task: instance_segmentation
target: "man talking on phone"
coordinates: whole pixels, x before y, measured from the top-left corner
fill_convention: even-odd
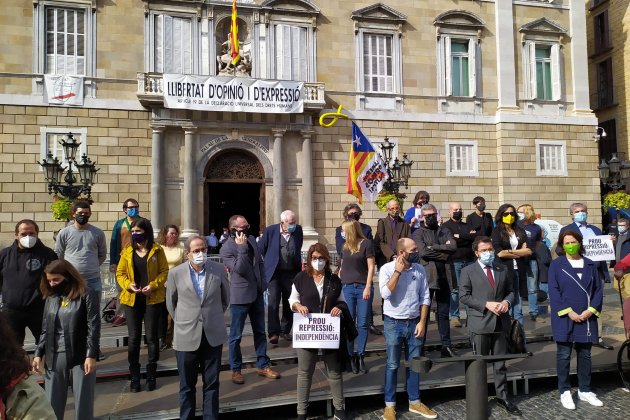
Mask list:
[[[396,420],[396,401],[397,373],[403,346],[405,347],[406,371],[406,388],[409,400],[409,411],[427,418],[436,418],[438,414],[420,401],[419,373],[411,370],[408,364],[412,359],[421,355],[426,333],[426,322],[429,310],[430,296],[426,272],[419,262],[419,256],[416,243],[412,239],[402,238],[396,242],[396,259],[380,267],[379,284],[381,295],[384,300],[384,332],[386,343],[386,366],[384,392],[385,406],[383,420]]]
[[[265,280],[263,262],[254,237],[248,234],[249,225],[244,216],[234,215],[229,220],[230,237],[226,240],[220,250],[221,256],[230,276],[230,314],[231,322],[228,340],[229,358],[230,367],[232,371],[232,381],[236,384],[244,384],[245,380],[241,372],[242,364],[242,356],[240,346],[245,320],[249,316],[254,339],[254,344],[257,358],[256,365],[256,371],[258,375],[271,379],[278,379],[281,375],[271,369],[270,360],[267,354],[267,342],[265,332],[265,315],[263,294],[267,287]]]

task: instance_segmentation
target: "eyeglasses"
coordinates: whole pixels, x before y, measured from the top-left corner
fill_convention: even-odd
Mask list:
[[[430,217],[435,216],[438,214],[436,213],[426,213],[422,216],[426,217]]]
[[[322,261],[326,262],[326,259],[323,257],[312,257],[311,260],[314,261],[319,262],[317,261]]]
[[[504,211],[503,216],[515,216],[518,214],[515,212],[505,212]]]

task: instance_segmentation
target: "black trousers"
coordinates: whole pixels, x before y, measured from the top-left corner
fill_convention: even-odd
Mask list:
[[[482,334],[477,334],[471,333],[471,340],[475,354],[484,356],[489,355],[502,355],[507,354],[507,344],[505,332],[501,330],[500,324],[498,321],[494,333]],[[507,399],[507,370],[505,361],[501,361],[493,363],[494,371],[494,380],[496,395],[499,399]]]
[[[129,338],[128,347],[128,360],[130,368],[139,366],[139,358],[142,335],[142,324],[144,319],[145,333],[148,350],[148,364],[156,363],[159,359],[158,329],[159,319],[164,303],[154,304],[146,304],[146,296],[138,294],[136,297],[134,307],[124,305],[127,322]]]
[[[436,302],[438,330],[442,346],[451,346],[449,317],[450,305],[450,288],[441,285],[440,289],[430,289],[430,300]],[[427,317],[427,322],[425,331],[428,330],[428,323],[430,319],[430,313]]]
[[[292,271],[286,271],[276,270],[268,286],[268,336],[283,334],[289,334],[292,328],[293,318],[293,314],[287,301],[290,296],[294,278],[298,272]],[[282,313],[280,318],[280,303],[282,303]]]
[[[17,309],[3,308],[2,312],[5,316],[9,324],[13,330],[20,345],[23,347],[25,338],[25,332],[27,327],[30,330],[35,339],[36,345],[39,341],[42,328],[42,322],[44,306],[43,301],[40,303],[35,304],[23,309]]]
[[[180,403],[180,419],[187,420],[195,420],[196,398],[196,386],[199,372],[201,372],[203,387],[203,420],[217,420],[219,417],[219,375],[221,363],[222,345],[214,347],[209,344],[203,332],[199,348],[195,351],[188,352],[180,351],[176,351],[176,358],[180,381],[179,399]]]

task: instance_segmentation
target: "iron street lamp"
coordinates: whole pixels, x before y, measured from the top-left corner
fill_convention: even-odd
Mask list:
[[[95,182],[96,174],[98,170],[95,163],[85,154],[81,155],[80,163],[76,160],[77,151],[81,143],[75,139],[72,133],[68,133],[67,139],[60,140],[64,153],[67,166],[63,166],[61,161],[48,152],[46,158],[40,162],[36,162],[43,168],[49,194],[54,194],[62,196],[72,201],[84,194],[91,203],[91,189]],[[79,178],[73,168],[73,167],[78,171]],[[65,170],[65,175],[62,182],[62,177]]]
[[[626,179],[630,178],[630,162],[626,160],[622,160],[618,158],[617,153],[612,153],[611,159],[607,161],[603,158],[598,166],[600,180],[603,185],[613,190],[618,190],[624,188]]]
[[[410,177],[410,168],[414,162],[408,159],[407,154],[403,154],[403,158],[401,162],[397,157],[392,160],[392,153],[395,146],[392,142],[390,142],[388,137],[386,137],[380,147],[382,151],[381,156],[387,169],[388,179],[383,186],[383,190],[397,195],[401,186],[408,187],[408,181]]]

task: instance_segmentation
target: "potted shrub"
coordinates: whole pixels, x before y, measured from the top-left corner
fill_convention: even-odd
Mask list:
[[[604,196],[603,205],[604,209],[608,214],[611,220],[616,220],[620,217],[630,217],[630,194],[622,190],[617,191],[613,191],[608,193]]]

